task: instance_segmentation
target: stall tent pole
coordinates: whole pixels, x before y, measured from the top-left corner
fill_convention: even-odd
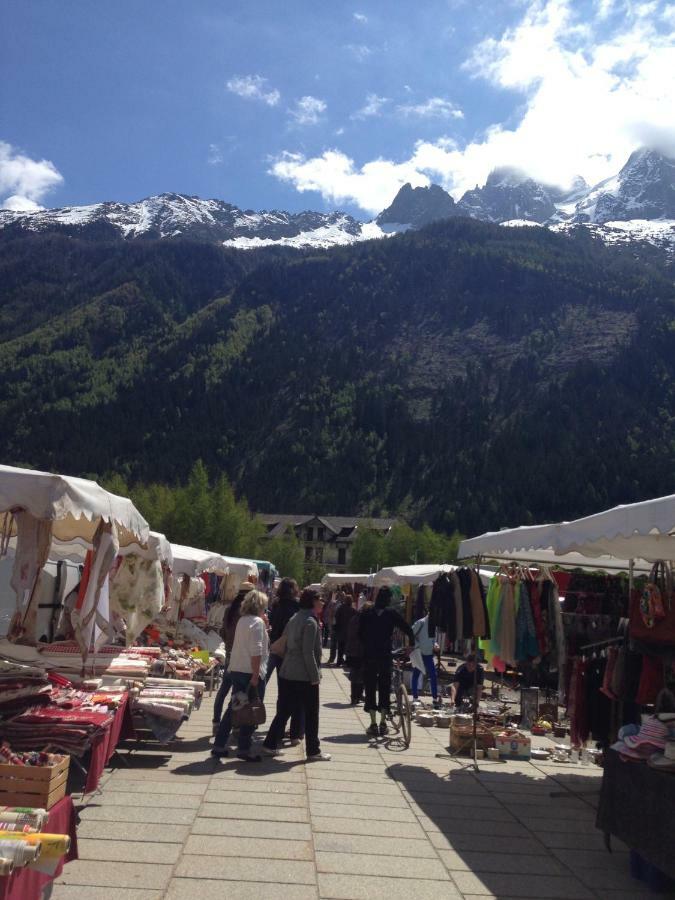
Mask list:
[[[472,733],[472,761],[473,767],[476,772],[479,770],[477,762],[477,734],[478,712],[478,669],[479,663],[478,656],[479,650],[478,639],[474,634],[473,639],[473,651],[475,658],[474,678],[473,689],[473,710]],[[481,558],[479,555],[476,560],[475,569],[477,577],[480,579],[480,570]]]

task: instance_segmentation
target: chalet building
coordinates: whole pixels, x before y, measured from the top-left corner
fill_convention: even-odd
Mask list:
[[[350,572],[352,546],[359,529],[371,529],[386,535],[397,520],[389,519],[308,515],[302,516],[261,514],[257,517],[264,523],[267,529],[266,537],[271,538],[282,536],[291,526],[304,548],[304,555],[306,567],[314,564],[324,566],[326,571],[343,572]]]

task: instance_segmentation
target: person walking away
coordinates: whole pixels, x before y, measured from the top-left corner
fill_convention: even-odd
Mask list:
[[[337,646],[336,665],[341,667],[344,663],[345,649],[347,641],[348,627],[350,622],[357,614],[354,606],[352,594],[345,594],[342,604],[335,614],[335,622],[334,626],[337,634]]]
[[[415,639],[415,646],[410,658],[413,665],[412,683],[413,703],[420,703],[418,694],[420,678],[423,678],[425,670],[429,678],[434,708],[440,708],[440,702],[438,695],[437,675],[433,655],[437,646],[433,637],[429,637],[429,618],[428,614],[413,623],[412,629]]]
[[[330,650],[328,665],[333,665],[336,661],[338,645],[337,642],[337,630],[335,624],[336,617],[340,608],[344,600],[344,592],[340,590],[336,593],[335,600],[335,604],[333,610],[331,625]]]
[[[401,615],[389,607],[393,596],[390,588],[384,586],[379,592],[372,608],[363,610],[359,627],[359,636],[363,644],[364,658],[365,709],[370,715],[371,723],[366,732],[370,735],[386,735],[388,730],[385,721],[390,705],[392,658],[392,640],[394,631],[398,629],[406,635],[412,644],[414,640],[412,629]],[[376,713],[380,712],[380,723],[378,729]]]
[[[283,578],[278,587],[276,604],[272,608],[269,615],[270,631],[270,644],[276,642],[282,635],[288,623],[299,608],[298,598],[299,590],[297,582],[291,578]],[[275,670],[279,668],[283,660],[282,656],[271,653],[269,659],[266,679],[268,683]]]
[[[359,636],[359,628],[363,609],[350,619],[347,630],[347,639],[345,647],[346,660],[351,689],[350,694],[350,705],[358,705],[363,699],[364,668],[363,651],[363,646]],[[371,604],[367,604],[364,608],[370,608]]]
[[[304,589],[300,597],[300,608],[287,625],[287,649],[278,675],[279,691],[276,713],[262,747],[264,754],[276,756],[288,719],[303,710],[305,722],[306,761],[327,761],[331,759],[330,755],[321,751],[319,736],[319,687],[321,676],[320,664],[322,651],[319,618],[324,604],[318,593],[311,589]]]
[[[324,648],[328,648],[330,644],[334,620],[334,616],[336,605],[335,596],[331,593],[324,605],[321,616],[321,621],[323,625],[322,644]]]
[[[229,662],[235,635],[236,627],[240,616],[242,603],[247,594],[255,588],[251,582],[244,582],[230,605],[226,609],[220,634],[225,646],[226,659],[221,681],[214,704],[212,727],[212,732],[215,737],[220,724],[224,703],[232,685],[229,675]]]
[[[227,744],[232,728],[232,702],[235,694],[241,692],[247,694],[251,688],[257,690],[260,700],[264,698],[266,668],[269,652],[269,643],[266,625],[263,618],[268,602],[266,594],[256,590],[251,590],[246,595],[241,606],[241,615],[237,624],[230,658],[229,671],[232,687],[232,696],[217,733],[211,755],[217,757],[227,756]],[[261,756],[251,752],[254,725],[239,727],[237,757],[247,762],[260,762]]]

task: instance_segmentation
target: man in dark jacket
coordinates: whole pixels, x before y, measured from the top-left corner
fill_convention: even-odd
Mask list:
[[[392,640],[394,631],[398,629],[407,635],[411,643],[415,643],[412,629],[399,613],[389,608],[392,598],[392,591],[386,587],[380,589],[373,608],[363,611],[360,617],[359,634],[363,647],[365,694],[365,711],[369,712],[371,720],[367,733],[371,735],[387,735],[387,728],[385,718],[390,706],[392,656]],[[380,711],[380,723],[378,729],[376,711]]]
[[[354,607],[353,598],[351,594],[346,594],[342,603],[335,613],[335,618],[334,625],[337,635],[337,650],[336,665],[339,666],[343,665],[348,634],[349,623],[357,613]]]

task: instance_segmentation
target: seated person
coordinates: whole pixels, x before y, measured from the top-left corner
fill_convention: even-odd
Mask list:
[[[482,694],[484,679],[484,669],[480,666],[477,663],[475,654],[471,654],[466,657],[464,664],[458,667],[455,673],[453,682],[450,689],[450,697],[451,703],[459,706],[465,698],[473,701],[474,681],[474,674],[477,668],[477,702],[480,702]]]

